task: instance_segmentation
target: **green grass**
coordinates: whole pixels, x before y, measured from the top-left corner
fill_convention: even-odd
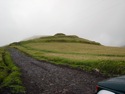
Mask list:
[[[47,37],[43,37],[36,39],[22,42],[10,45],[13,47],[15,47],[36,59],[41,60],[45,60],[55,64],[69,66],[75,68],[79,68],[88,71],[97,71],[103,74],[112,76],[117,75],[124,75],[125,73],[125,48],[112,47],[108,47],[100,45],[96,45],[100,43],[98,43],[94,42],[84,39],[79,38],[76,36],[72,36],[60,35],[61,34],[53,36]],[[62,39],[66,41],[59,41],[60,39],[62,40]],[[85,42],[80,42],[83,41]],[[86,42],[88,41],[88,43]]]
[[[35,39],[34,39],[27,41],[22,41],[21,43],[25,44],[23,43],[27,44],[28,43],[35,43],[46,42],[44,43],[49,42],[47,43],[54,42],[64,42],[65,43],[67,42],[70,43],[68,42],[75,43],[73,42],[78,43],[83,43],[88,44],[101,45],[100,43],[93,41],[88,40],[86,39],[80,38],[74,35],[68,35],[70,36],[64,35],[62,35],[58,34],[60,35],[57,34],[53,36],[51,36],[43,37]],[[18,44],[20,43],[15,43]]]
[[[1,84],[3,80],[8,74],[8,70],[9,72],[8,67],[6,67],[5,63],[3,61],[2,54],[4,51],[4,49],[2,48],[0,48],[0,82]]]
[[[15,66],[16,65],[12,62],[14,61],[12,60],[10,55],[8,51],[7,52],[4,48],[0,48],[0,92],[1,94],[7,92],[5,93],[16,94],[25,94],[25,89],[22,85],[21,77],[21,73],[19,68]]]

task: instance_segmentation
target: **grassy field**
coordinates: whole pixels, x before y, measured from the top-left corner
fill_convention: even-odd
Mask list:
[[[5,48],[0,48],[0,94],[6,93],[7,94],[25,94],[25,89],[22,85],[22,82],[20,76],[21,76],[20,69],[14,65],[13,60],[12,60],[10,55],[8,51],[5,50]]]
[[[51,37],[46,37],[35,39],[34,40],[19,42],[21,43],[12,44],[12,46],[17,48],[35,58],[39,60],[45,60],[55,64],[57,64],[69,66],[74,68],[78,68],[89,71],[97,71],[106,75],[112,75],[110,76],[119,75],[124,75],[125,73],[125,48],[111,47],[109,47],[103,46],[98,43],[91,41],[79,38],[75,36],[71,37],[71,36],[50,36]],[[61,39],[61,41],[59,41],[60,39]],[[62,41],[62,40],[66,40],[64,41]]]

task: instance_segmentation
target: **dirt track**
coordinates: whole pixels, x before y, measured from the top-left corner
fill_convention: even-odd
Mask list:
[[[21,69],[22,71],[22,78],[24,85],[25,86],[27,90],[27,94],[94,94],[95,92],[95,87],[98,81],[100,81],[104,79],[104,77],[98,75],[92,74],[86,72],[73,69],[64,67],[56,66],[52,64],[46,62],[38,61],[28,56],[17,50],[13,48],[9,49],[9,50],[14,61]]]

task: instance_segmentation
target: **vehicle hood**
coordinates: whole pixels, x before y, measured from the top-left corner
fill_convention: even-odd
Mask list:
[[[121,77],[112,78],[98,83],[99,86],[105,87],[105,88],[114,90],[118,91],[125,92],[125,76],[121,76]]]

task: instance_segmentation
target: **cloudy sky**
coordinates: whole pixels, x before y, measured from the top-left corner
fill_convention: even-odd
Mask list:
[[[0,46],[13,42],[19,41],[32,36],[39,35],[53,35],[56,33],[62,33],[74,35],[95,41],[99,42],[104,45],[111,46],[120,46],[125,45],[125,0],[0,0]]]

